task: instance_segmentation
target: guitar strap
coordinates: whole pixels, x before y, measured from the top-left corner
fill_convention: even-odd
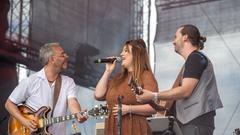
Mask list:
[[[61,87],[62,82],[61,75],[59,74],[55,82],[54,93],[53,105],[52,110],[51,116],[53,116],[53,112],[55,108],[55,106],[57,102],[59,95]]]
[[[172,89],[177,87],[180,86],[182,78],[182,74],[184,73],[182,73],[184,69],[184,67],[182,67],[179,73],[178,74],[178,75],[172,87]],[[165,115],[172,115],[173,112],[174,114],[174,112],[173,108],[174,110],[173,106],[175,102],[174,100],[168,100],[165,105],[165,107],[169,109],[171,111],[169,112],[165,112]]]
[[[182,67],[179,73],[178,74],[178,75],[172,87],[172,88],[176,88],[176,87],[180,86],[181,82],[183,78],[183,73],[184,67]]]

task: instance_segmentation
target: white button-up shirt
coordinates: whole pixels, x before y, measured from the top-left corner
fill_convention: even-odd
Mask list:
[[[27,78],[21,81],[18,86],[14,89],[9,98],[13,103],[18,104],[25,102],[25,104],[31,107],[36,110],[43,106],[49,106],[52,108],[53,104],[54,90],[55,82],[50,86],[46,77],[44,67],[43,69],[36,73],[31,75]],[[76,98],[77,93],[76,88],[76,86],[73,79],[67,76],[61,75],[62,80],[61,89],[59,95],[58,100],[55,106],[53,117],[60,116],[65,116],[67,113],[67,100],[70,98]],[[66,126],[65,122],[61,122],[63,123],[57,123],[51,126],[49,130],[51,134],[56,135],[65,135],[66,133]],[[48,113],[51,114],[52,112]]]

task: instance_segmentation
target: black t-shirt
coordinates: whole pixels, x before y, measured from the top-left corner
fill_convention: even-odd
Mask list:
[[[183,78],[193,78],[200,79],[201,76],[206,67],[207,67],[208,61],[205,55],[204,55],[200,52],[197,51],[193,51],[188,57],[186,61],[184,67],[185,65],[185,69],[183,74]]]

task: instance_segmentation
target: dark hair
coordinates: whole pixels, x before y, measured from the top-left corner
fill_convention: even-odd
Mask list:
[[[206,42],[206,37],[201,36],[199,31],[197,27],[191,24],[188,24],[180,26],[182,27],[181,32],[182,35],[187,35],[188,37],[188,38],[192,44],[192,45],[197,47],[198,49],[202,50],[204,47],[204,42]]]

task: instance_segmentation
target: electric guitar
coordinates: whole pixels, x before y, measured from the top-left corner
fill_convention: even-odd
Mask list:
[[[135,94],[139,95],[143,94],[142,87],[139,85],[137,80],[134,80],[132,78],[128,84],[131,88],[131,89]],[[157,111],[165,111],[168,109],[163,107],[164,106],[161,106],[154,101],[152,100],[147,103]]]
[[[30,131],[30,129],[26,128],[22,123],[12,116],[10,116],[8,123],[8,134],[11,135],[50,135],[52,134],[48,132],[48,127],[52,125],[53,124],[62,122],[73,119],[77,118],[77,113],[69,115],[62,116],[56,117],[47,118],[49,111],[50,113],[51,108],[47,106],[43,106],[39,109],[36,111],[30,107],[25,105],[19,105],[18,108],[23,116],[28,119],[30,120],[34,120],[37,124],[38,128],[37,131],[33,132]],[[100,116],[104,116],[108,114],[108,111],[107,106],[100,105],[100,107],[95,107],[88,111],[84,112],[78,112],[81,114],[95,117]]]

